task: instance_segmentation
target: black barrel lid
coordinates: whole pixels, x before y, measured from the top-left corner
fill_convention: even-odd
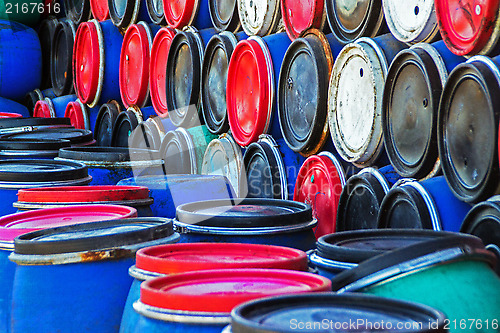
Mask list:
[[[45,129],[41,129],[29,132],[19,133],[2,136],[2,138],[21,139],[65,139],[70,141],[73,146],[78,145],[87,144],[91,144],[93,141],[93,136],[91,131],[87,130],[72,128],[49,128]]]
[[[281,131],[288,146],[295,152],[301,152],[308,155],[315,153],[319,148],[319,143],[325,140],[328,132],[327,125],[327,108],[329,73],[329,65],[323,44],[318,35],[309,34],[304,37],[295,39],[286,51],[280,71],[278,90],[278,107]],[[328,44],[326,39],[322,42]]]
[[[376,256],[363,262],[356,267],[349,270],[344,271],[332,279],[332,287],[333,291],[346,291],[353,292],[395,277],[404,274],[409,274],[436,265],[452,261],[463,260],[468,258],[487,261],[491,266],[495,266],[495,258],[493,254],[485,249],[483,244],[479,238],[470,235],[458,234],[448,237],[439,238],[411,245]],[[370,276],[370,279],[363,279]]]
[[[0,121],[0,129],[14,128],[18,128],[28,126],[53,126],[58,127],[63,126],[67,127],[71,126],[70,118],[2,118]]]
[[[163,4],[163,0],[146,0],[146,4],[149,17],[153,23],[157,25],[166,26],[166,22],[164,14]]]
[[[127,27],[136,22],[132,22],[134,15],[138,15],[137,11],[137,7],[142,6],[142,1],[140,0],[122,1],[124,0],[108,0],[109,15],[114,25],[123,31],[127,30]],[[141,9],[146,11],[146,8]]]
[[[460,200],[468,202],[478,202],[486,199],[496,193],[500,183],[498,152],[498,130],[500,114],[500,87],[497,79],[491,68],[485,62],[468,60],[468,62],[457,66],[451,73],[445,86],[440,104],[438,124],[438,143],[443,172],[452,191]]]
[[[34,108],[37,101],[40,100],[44,99],[44,97],[42,93],[39,89],[35,89],[35,90],[28,92],[25,96],[22,103],[28,109],[30,116],[33,116]]]
[[[18,237],[14,240],[14,252],[18,254],[35,255],[42,255],[102,250],[143,243],[171,236],[174,233],[172,220],[170,219],[155,217],[144,217],[87,223],[53,228],[36,231],[25,234]],[[129,256],[134,255],[131,252]]]
[[[116,147],[129,147],[129,137],[138,125],[139,121],[137,114],[130,110],[121,111],[116,120],[113,127],[112,134],[111,146]]]
[[[92,147],[86,147],[64,148],[59,150],[59,157],[67,159],[85,161],[119,162],[125,162],[142,160],[147,161],[159,160],[160,158],[159,152],[155,150],[141,149],[118,147],[99,147],[96,146]]]
[[[339,201],[337,212],[336,231],[341,231],[365,229],[376,229],[378,225],[377,220],[381,205],[384,198],[389,189],[389,184],[381,173],[376,170],[369,168],[365,168],[364,171],[350,177],[347,181],[342,191]]]
[[[253,143],[248,146],[243,156],[244,166],[246,171],[248,192],[246,197],[253,198],[258,198],[281,199],[286,191],[286,189],[281,188],[280,172],[284,172],[279,167],[277,157],[273,149],[276,151],[278,149],[264,142],[259,141]]]
[[[204,50],[200,50],[199,43],[203,44],[200,37],[195,29],[191,29],[187,31],[179,31],[173,39],[168,54],[167,62],[166,83],[167,106],[169,116],[175,126],[180,127],[189,128],[201,124],[203,115],[199,114],[197,106],[199,101],[200,91],[201,73],[202,59]]]
[[[40,85],[40,89],[44,89],[52,87],[50,72],[51,62],[51,52],[52,46],[54,39],[54,34],[56,27],[58,23],[58,19],[54,16],[50,16],[41,21],[38,30],[38,35],[42,52],[42,81]]]
[[[94,134],[97,146],[111,146],[113,128],[117,118],[121,110],[120,105],[115,101],[111,101],[104,104],[100,107],[99,112],[97,116],[94,130]]]
[[[450,232],[427,230],[399,229],[380,229],[378,230],[362,230],[338,232],[320,237],[317,242],[317,255],[324,258],[337,261],[353,263],[359,263],[375,256],[381,254],[400,248],[434,239],[452,236],[457,234]]]
[[[90,20],[91,14],[90,1],[82,0],[64,0],[64,9],[66,13],[67,18],[71,20],[77,26],[82,23]]]
[[[70,140],[60,139],[28,139],[6,138],[0,138],[0,150],[24,150],[28,151],[39,150],[48,151],[50,150],[57,151],[62,148],[70,147],[71,145]]]
[[[50,73],[53,89],[57,96],[61,96],[71,94],[73,90],[73,82],[72,61],[73,47],[76,31],[74,23],[67,21],[60,21],[58,25],[56,26],[54,34],[54,40],[52,46]]]
[[[177,221],[187,224],[193,224],[205,226],[241,228],[248,227],[263,227],[286,226],[308,223],[312,220],[312,208],[307,204],[293,201],[272,199],[247,199],[229,200],[210,200],[184,204],[177,207],[176,212],[176,217]]]
[[[130,146],[134,148],[148,149],[159,150],[161,146],[161,137],[157,125],[156,125],[150,121],[146,121],[139,124],[132,133],[130,139]]]
[[[417,332],[448,332],[444,327],[446,317],[442,312],[422,304],[358,293],[338,294],[331,293],[312,293],[269,297],[247,302],[234,308],[231,314],[232,320],[232,333],[281,333],[304,332],[318,333],[325,332]],[[385,324],[383,329],[370,328],[368,323]],[[395,329],[399,325],[408,325],[409,330]],[[429,327],[431,322],[438,327]],[[306,327],[305,323],[309,323],[312,327]],[[304,326],[299,329],[299,323]],[[355,323],[354,327],[349,323]],[[416,330],[415,327],[422,327]]]
[[[191,157],[187,141],[185,135],[178,130],[168,131],[164,138],[163,138],[160,149],[160,155],[165,162],[164,166],[165,174],[192,174],[192,164]]]
[[[202,74],[201,97],[203,117],[208,130],[214,134],[220,134],[227,133],[229,129],[227,114],[226,94],[227,74],[230,59],[237,42],[236,36],[226,33],[215,35],[211,38],[207,45],[204,56],[202,70]],[[210,3],[215,2],[219,3],[219,0],[210,1]]]
[[[34,182],[41,182],[62,181],[79,179],[83,179],[88,177],[87,167],[82,163],[78,162],[66,161],[42,160],[34,159],[28,160],[24,160],[4,160],[0,161],[0,181],[5,182],[25,182],[29,183]]]
[[[239,30],[241,26],[239,17],[237,4],[237,0],[208,0],[210,15],[212,23],[216,30],[221,31],[226,31],[235,32]]]
[[[392,165],[401,176],[420,179],[430,174],[433,170],[438,158],[437,133],[437,122],[440,98],[443,86],[436,64],[431,56],[421,48],[413,48],[401,51],[392,62],[386,80],[383,97],[382,120],[384,135],[384,141],[387,153]]]

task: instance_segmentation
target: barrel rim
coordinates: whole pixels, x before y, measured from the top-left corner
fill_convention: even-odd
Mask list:
[[[67,95],[72,93],[73,89],[73,74],[72,63],[74,43],[76,36],[76,27],[72,21],[60,21],[57,25],[54,32],[54,41],[52,45],[51,53],[54,55],[60,46],[61,41],[65,36],[65,45],[67,48],[68,55],[71,55],[68,60],[65,70],[64,81],[62,83],[58,79],[58,75],[56,63],[58,58],[54,56],[51,57],[51,69],[50,71],[52,84],[52,88],[57,96]]]
[[[163,1],[159,1],[159,4],[161,4],[161,8],[162,12],[161,14],[156,10],[154,5],[153,4],[153,0],[146,0],[146,4],[148,15],[150,19],[154,24],[162,26],[166,26],[167,24],[165,18],[165,16],[163,10]]]
[[[111,146],[114,147],[128,147],[128,135],[125,145],[120,145],[123,144],[119,141],[126,139],[120,136],[120,131],[122,127],[126,124],[130,127],[130,131],[129,135],[135,130],[140,122],[142,122],[142,119],[139,119],[139,116],[129,108],[125,110],[120,111],[113,125],[112,133]]]
[[[234,0],[233,12],[231,16],[227,21],[223,21],[218,14],[216,7],[216,0],[209,0],[208,3],[209,7],[209,11],[212,24],[216,30],[220,32],[224,31],[228,31],[234,33],[238,31],[241,27],[241,24],[238,12],[237,0]]]
[[[121,106],[117,101],[111,100],[106,103],[102,104],[97,115],[95,126],[93,132],[97,140],[98,145],[102,145],[103,133],[101,133],[103,129],[102,125],[103,119],[110,119],[110,124],[109,142],[111,145],[112,137],[112,130],[118,116],[121,111]]]

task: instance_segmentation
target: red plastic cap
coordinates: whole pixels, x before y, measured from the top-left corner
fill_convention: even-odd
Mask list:
[[[74,83],[78,98],[85,104],[89,104],[93,102],[97,93],[99,80],[100,54],[98,32],[95,21],[81,23],[78,28],[75,39],[73,53],[73,59]]]
[[[232,55],[229,63],[227,83],[227,110],[229,123],[233,137],[238,144],[245,147],[258,140],[259,135],[264,134],[267,130],[272,110],[273,97],[272,94],[274,82],[272,82],[269,73],[272,69],[266,60],[266,56],[263,49],[255,39],[239,41]]]
[[[48,104],[45,100],[38,100],[35,105],[33,113],[33,117],[50,118],[52,117],[50,108]]]
[[[103,186],[77,186],[55,187],[51,187],[27,189],[22,189],[17,192],[19,202],[38,203],[65,203],[122,201],[147,199],[149,196],[149,191],[147,187],[139,186],[101,185]]]
[[[174,29],[168,27],[164,27],[159,30],[154,38],[151,50],[150,69],[150,75],[149,79],[151,100],[156,113],[161,117],[168,117],[168,112],[166,96],[166,77],[168,53],[173,39],[176,33]]]
[[[163,0],[163,4],[165,19],[169,27],[176,29],[181,29],[186,26],[190,25],[196,13],[197,7],[197,0]]]
[[[281,7],[283,19],[286,31],[292,41],[298,37],[304,31],[310,28],[314,28],[321,29],[324,21],[323,18],[325,5],[324,0],[303,0],[299,1],[293,0],[281,0]]]
[[[149,92],[149,82],[150,44],[151,35],[148,26],[147,28],[142,24],[132,24],[127,30],[125,34],[121,50],[119,70],[119,84],[121,97],[125,107],[136,105],[143,108]]]
[[[300,250],[285,247],[266,245],[231,243],[192,243],[188,244],[173,244],[156,246],[142,249],[136,253],[136,267],[143,270],[163,274],[174,274],[195,271],[215,269],[258,268],[267,268],[297,270],[306,271],[308,266],[306,253]]]
[[[436,14],[438,19],[441,35],[448,48],[454,53],[458,55],[473,55],[478,53],[486,47],[492,37],[495,28],[498,24],[499,1],[497,0],[491,0],[479,2],[475,0],[435,0],[435,6]]]
[[[313,155],[304,162],[299,171],[294,191],[294,201],[304,202],[312,206],[313,212],[313,216],[319,221],[315,231],[316,238],[335,232],[336,226],[336,219],[339,200],[343,189],[344,181],[337,169],[333,161],[327,156]]]
[[[84,117],[83,110],[79,102],[77,101],[73,102],[69,102],[67,105],[65,112],[65,116],[66,118],[70,118],[71,124],[74,127],[78,129],[86,129]]]
[[[22,118],[23,116],[21,114],[15,113],[4,112],[0,112],[0,118]]]
[[[131,207],[118,205],[79,205],[66,207],[43,209],[7,215],[0,218],[0,241],[6,241],[11,242],[16,237],[22,234],[37,230],[69,225],[91,222],[129,218],[136,217],[137,213],[136,209]]]
[[[90,0],[90,5],[92,14],[94,18],[100,22],[106,20],[110,18],[109,13],[108,1],[106,0]]]
[[[246,269],[222,270],[209,270],[177,274],[165,277],[157,278],[144,282],[141,286],[141,301],[145,304],[160,308],[185,311],[210,312],[228,313],[236,306],[247,301],[268,296],[286,294],[310,292],[331,291],[331,280],[315,274],[288,270]]]

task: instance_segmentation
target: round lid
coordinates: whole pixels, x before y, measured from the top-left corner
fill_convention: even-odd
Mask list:
[[[131,109],[126,109],[128,110],[121,111],[116,119],[115,123],[113,125],[111,144],[111,146],[118,147],[128,147],[129,143],[129,137],[138,125],[142,121],[136,112],[131,111]]]
[[[192,24],[196,15],[197,11],[198,3],[194,0],[163,0],[163,8],[166,22],[169,27],[176,29],[180,29],[184,27]]]
[[[70,141],[62,139],[34,139],[0,138],[0,150],[18,150],[31,151],[35,150],[46,151],[57,151],[62,148],[70,147]]]
[[[88,104],[93,103],[97,98],[99,78],[102,73],[100,68],[103,61],[103,46],[99,41],[99,35],[102,39],[102,33],[98,22],[94,20],[93,21],[85,22],[79,25],[74,42],[73,57],[74,84],[78,97],[83,103]]]
[[[163,7],[163,1],[161,0],[146,0],[146,4],[149,17],[154,24],[162,26],[165,26],[166,24]]]
[[[33,231],[45,228],[50,228],[70,225],[88,222],[128,218],[137,216],[137,212],[135,208],[117,205],[80,205],[73,206],[36,210],[13,214],[0,217],[0,226],[2,226],[0,234],[0,239],[4,241],[11,241],[18,236]]]
[[[385,147],[391,163],[399,174],[405,177],[423,178],[432,172],[438,158],[437,139],[437,118],[440,99],[443,85],[436,64],[430,55],[422,49],[402,50],[393,61],[388,73],[383,98],[383,115],[382,119]]]
[[[29,132],[6,135],[6,137],[14,139],[65,139],[70,141],[72,146],[91,143],[93,142],[93,136],[91,130],[86,130],[71,128],[50,128],[48,129],[42,129]]]
[[[441,312],[425,305],[382,297],[357,293],[341,294],[334,294],[330,292],[299,295],[288,295],[272,297],[251,301],[236,307],[231,314],[232,319],[231,332],[236,333],[258,332],[263,333],[289,333],[296,332],[300,324],[310,323],[310,326],[301,327],[300,332],[320,333],[325,332],[428,332],[448,332],[445,328],[445,315]],[[429,328],[429,322],[438,327]],[[320,323],[321,325],[315,327],[313,323]],[[375,325],[384,328],[374,329]]]
[[[324,10],[324,1],[310,0],[298,2],[293,0],[281,0],[281,11],[286,31],[292,41],[296,38],[305,30],[312,28],[322,29],[325,17],[323,12]]]
[[[118,147],[99,147],[96,146],[92,147],[88,147],[66,148],[60,149],[59,154],[60,158],[90,162],[94,161],[107,162],[118,162],[141,161],[152,161],[160,159],[158,151],[153,150],[132,148]]]
[[[266,133],[268,130],[274,99],[274,80],[273,67],[268,49],[263,40],[258,37],[249,37],[251,38],[239,42],[234,50],[229,63],[227,82],[227,113],[232,134],[236,142],[241,146],[247,146],[251,143],[257,141],[260,134]]]
[[[243,29],[247,35],[252,36],[254,35],[261,36],[269,35],[275,32],[278,28],[281,17],[280,6],[280,1],[275,0],[269,1],[237,0],[238,10],[239,16]]]
[[[231,243],[191,243],[189,244],[177,244],[161,245],[142,249],[137,252],[136,259],[136,268],[143,270],[167,275],[187,272],[213,269],[258,268],[288,269],[307,271],[307,255],[303,251],[285,247],[266,245]]]
[[[95,139],[98,146],[111,146],[113,128],[117,118],[121,110],[120,106],[116,101],[112,101],[104,104],[100,107],[96,120],[94,132]]]
[[[51,68],[50,72],[54,93],[58,96],[66,95],[72,93],[73,88],[72,57],[76,28],[74,24],[70,21],[61,21],[57,26],[54,33],[54,40],[51,51]]]
[[[151,149],[155,150],[159,150],[161,146],[161,136],[164,134],[160,134],[158,127],[151,121],[147,121],[140,123],[132,133],[129,142],[130,142],[129,146],[132,148]]]
[[[177,207],[176,212],[176,220],[182,223],[207,226],[239,228],[252,227],[266,227],[295,225],[307,223],[312,220],[312,209],[308,204],[293,201],[272,199],[243,199],[238,202],[225,200],[211,200],[184,204]]]
[[[5,182],[12,182],[29,183],[44,182],[63,181],[87,178],[88,176],[87,167],[83,164],[79,162],[47,160],[40,160],[35,159],[31,160],[0,160],[0,181]]]
[[[264,269],[222,269],[218,270],[208,270],[178,274],[152,279],[141,284],[141,302],[154,307],[185,311],[208,312],[221,312],[228,313],[237,305],[250,300],[267,296],[283,294],[326,291],[330,290],[331,284],[329,279],[314,274],[288,270]]]
[[[176,31],[168,27],[162,27],[157,33],[154,38],[151,50],[149,85],[150,85],[152,103],[157,114],[162,117],[167,116],[168,112],[167,103],[166,82],[167,60],[171,43],[176,33]]]
[[[451,261],[464,260],[470,259],[486,261],[493,265],[495,261],[494,255],[485,249],[483,244],[479,238],[464,234],[457,234],[447,237],[439,238],[421,242],[394,250],[388,252],[374,257],[363,262],[356,267],[349,270],[344,271],[332,279],[333,291],[342,292],[349,292],[356,291],[387,280],[410,274],[438,265],[446,264]],[[371,279],[366,279],[369,275]]]
[[[164,165],[165,174],[190,174],[195,170],[192,166],[191,154],[190,154],[186,136],[187,132],[179,130],[168,131],[164,137],[161,144],[160,155],[166,163]]]
[[[229,129],[229,124],[227,118],[226,92],[229,61],[237,42],[236,36],[226,33],[218,35],[214,35],[210,40],[207,45],[204,56],[202,70],[202,106],[203,116],[208,129],[211,133],[218,134],[227,133]]]
[[[235,32],[239,30],[241,26],[239,17],[237,4],[237,0],[214,0],[212,1],[208,1],[210,13],[211,20],[214,27],[219,31],[226,31]]]
[[[151,30],[147,24],[140,22],[141,23],[131,25],[127,30],[124,37],[120,56],[119,79],[121,97],[125,106],[136,105],[141,107],[145,104],[149,90],[149,76],[150,50],[152,42]]]
[[[90,0],[90,4],[91,10],[92,13],[94,18],[100,22],[106,20],[110,18],[109,13],[108,1],[106,0]]]
[[[134,218],[86,223],[40,230],[24,234],[15,239],[14,243],[15,247],[15,253],[29,255],[42,255],[77,252],[106,250],[111,248],[115,251],[119,251],[119,247],[123,247],[152,241],[157,239],[169,237],[174,233],[173,228],[172,220],[158,217],[148,217],[146,218]],[[133,252],[124,252],[123,256],[134,256]],[[90,258],[90,260],[103,260],[98,256],[95,258]]]
[[[497,79],[487,63],[480,60],[459,65],[452,71],[443,91],[438,120],[438,142],[441,162],[446,179],[455,195],[462,201],[473,202],[484,200],[496,192],[498,181],[498,119],[500,112],[500,89]]]
[[[9,112],[0,112],[0,118],[22,118],[23,116],[21,114]]]
[[[37,101],[44,98],[39,88],[34,90],[35,91],[31,91],[26,94],[23,100],[22,104],[25,105],[31,115],[33,114],[34,108],[35,105]]]
[[[341,231],[367,229],[376,229],[378,225],[377,220],[382,201],[389,189],[389,184],[383,175],[377,170],[370,168],[365,168],[359,173],[349,178],[346,183],[340,196],[337,213],[336,228],[337,232]]]
[[[345,184],[345,177],[344,172],[340,164],[333,155],[315,155],[307,158],[301,167],[298,174],[294,192],[293,200],[307,203],[313,208],[313,216],[318,220],[318,224],[315,233],[316,238],[328,234],[335,232],[336,226],[336,220],[338,204],[340,195]]]
[[[28,126],[53,126],[57,127],[66,126],[71,126],[70,119],[66,118],[41,118],[35,117],[37,118],[4,118],[0,119],[0,129],[15,128],[23,127]]]
[[[87,112],[87,110],[85,110],[86,106],[78,100],[73,102],[69,102],[66,107],[65,113],[65,117],[70,118],[72,126],[73,126],[78,129],[86,129],[93,130],[91,129],[86,127],[85,117],[88,116],[83,114]]]
[[[68,18],[72,20],[76,26],[86,21],[90,20],[91,16],[91,10],[89,1],[80,1],[64,0],[64,9],[66,13]]]
[[[430,42],[439,36],[438,24],[434,8],[434,0],[413,0],[404,2],[396,0],[383,0],[383,6],[386,22],[392,34],[399,40],[407,43]]]
[[[342,262],[355,263],[359,263],[380,254],[386,253],[404,247],[434,239],[447,237],[456,235],[455,233],[449,232],[429,230],[399,229],[381,229],[377,230],[361,230],[338,232],[323,236],[317,240],[317,255],[324,258]]]
[[[499,0],[479,2],[471,0],[437,0],[435,3],[436,16],[440,25],[441,34],[446,44],[451,51],[458,55],[471,55],[481,53],[485,54],[493,48],[498,38],[498,26],[495,22],[498,18],[498,14],[500,7]]]
[[[337,1],[325,0],[326,12],[329,25],[331,30],[337,39],[344,43],[349,43],[363,36],[372,37],[379,35],[381,31],[385,28],[384,12],[382,6],[382,1],[367,1],[363,0],[343,1]]]
[[[50,100],[51,99],[46,98],[46,99],[37,101],[34,108],[33,115],[34,117],[47,118],[54,118],[55,116],[54,112],[51,109],[52,104]]]
[[[101,186],[74,186],[52,187],[48,187],[28,189],[20,189],[18,192],[18,201],[22,202],[41,203],[66,203],[89,202],[124,201],[146,199],[149,197],[149,191],[147,187],[141,186],[99,185]]]
[[[328,135],[327,110],[328,81],[334,59],[326,38],[321,32],[309,30],[303,37],[295,40],[287,50],[281,67],[278,91],[278,109],[282,134],[288,146],[293,150],[308,156],[317,152],[322,146]]]

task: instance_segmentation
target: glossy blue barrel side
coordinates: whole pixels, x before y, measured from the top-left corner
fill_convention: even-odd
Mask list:
[[[99,104],[105,103],[112,99],[117,100],[121,100],[119,84],[119,64],[122,44],[123,42],[123,37],[117,27],[113,25],[112,20],[107,20],[99,23],[103,32],[104,48],[105,55],[104,76],[99,79],[103,81],[101,94],[98,105]]]
[[[16,113],[20,114],[24,117],[30,117],[30,115],[28,109],[23,105],[19,103],[12,100],[6,98],[0,97],[0,112],[3,112]]]
[[[136,327],[139,320],[140,316],[133,308],[133,303],[140,299],[140,286],[143,281],[136,278],[134,278],[128,294],[124,309],[120,326],[120,333],[135,332]]]
[[[324,36],[326,37],[331,49],[333,55],[335,59],[345,45],[346,44],[341,43],[334,35],[335,34],[331,33]]]
[[[17,201],[17,192],[19,188],[15,188],[3,187],[0,186],[0,198],[2,198],[0,201],[0,216],[6,215],[9,214],[16,213],[17,209],[13,208],[13,203]]]
[[[63,96],[57,97],[51,100],[54,107],[55,116],[58,118],[63,118],[65,115],[66,108],[68,104],[68,103],[72,102],[76,99],[76,95],[67,95]]]
[[[41,92],[44,97],[47,97],[51,99],[56,98],[58,97],[56,95],[52,88],[47,88],[49,89],[46,89],[42,91]]]
[[[250,37],[243,31],[241,31],[239,32],[235,34],[234,34],[238,41],[245,40]]]
[[[153,118],[158,116],[155,111],[154,108],[155,107],[150,106],[148,107],[141,108],[141,112],[143,116],[143,119],[146,120],[149,118]]]
[[[152,23],[152,21],[148,13],[147,6],[147,1],[145,0],[138,0],[136,1],[140,1],[140,3],[139,12],[137,18],[137,22],[142,21],[146,22],[147,23]]]
[[[94,131],[98,114],[99,113],[100,105],[99,105],[92,108],[86,107],[84,112],[87,112],[88,120],[89,118],[90,128],[87,129],[93,131]]]
[[[390,187],[392,187],[398,180],[402,178],[396,171],[393,166],[390,164],[385,166],[378,169],[378,170],[384,177],[388,182]]]
[[[149,175],[163,175],[162,165],[159,161],[155,165],[147,168],[141,167],[139,166],[135,167],[131,164],[130,166],[108,165],[97,166],[97,165],[88,164],[88,172],[92,179],[90,185],[115,185],[122,180],[128,178],[133,177],[135,173],[141,173]]]
[[[391,33],[388,33],[383,35],[373,38],[372,39],[380,48],[384,54],[387,61],[387,66],[390,66],[391,62],[400,51],[408,47],[406,44],[401,42],[394,37]]]
[[[11,308],[12,292],[12,288],[16,266],[13,262],[11,262],[8,258],[11,252],[10,250],[0,249],[0,316],[0,332],[8,333],[10,330],[10,316]]]
[[[448,72],[448,74],[457,66],[461,63],[465,62],[467,58],[460,56],[458,56],[453,53],[449,50],[444,42],[445,41],[440,40],[431,44],[430,45],[434,47],[439,53],[445,65]]]
[[[278,144],[278,148],[282,157],[284,165],[287,181],[287,186],[288,198],[292,200],[294,192],[297,177],[300,169],[305,160],[305,157],[298,153],[293,151],[286,143],[284,139],[277,139],[276,142]]]
[[[17,101],[22,101],[23,97],[29,92],[39,87],[41,82],[41,73],[42,69],[41,50],[40,42],[37,33],[32,29],[22,24],[11,21],[0,20],[0,96]]]
[[[216,333],[220,333],[227,324],[210,324],[208,321],[210,317],[210,314],[207,314],[207,324],[189,324],[185,323],[171,322],[163,321],[146,317],[141,314],[137,324],[136,329],[133,333],[147,332],[148,333]],[[126,333],[132,333],[131,331]]]
[[[210,28],[199,30],[199,33],[203,43],[204,47],[205,48],[211,38],[212,37],[217,34],[217,32],[214,28],[210,27]]]
[[[213,26],[212,21],[210,15],[209,4],[209,0],[200,0],[199,2],[199,6],[197,10],[196,16],[192,24],[195,27],[200,30],[201,29],[212,28]],[[208,43],[208,40],[205,42]]]

